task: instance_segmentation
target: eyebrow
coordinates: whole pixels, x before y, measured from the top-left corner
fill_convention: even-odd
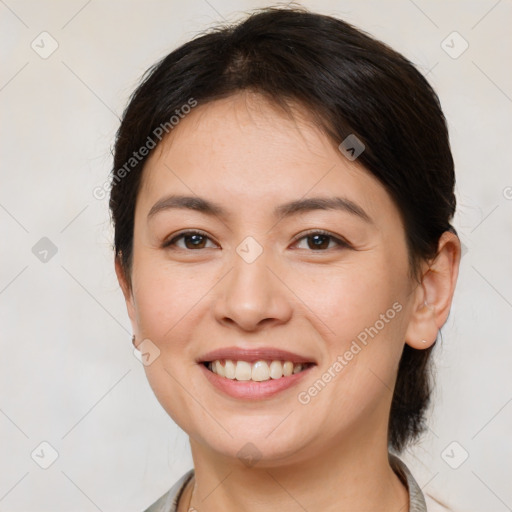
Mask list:
[[[311,198],[301,199],[288,202],[277,206],[274,210],[274,216],[281,218],[290,217],[297,214],[317,210],[338,210],[346,212],[358,217],[368,223],[373,223],[371,217],[358,205],[349,199],[340,197],[313,197]],[[195,211],[212,216],[226,217],[230,214],[223,207],[213,202],[197,196],[171,195],[158,200],[152,207],[147,216],[148,220],[160,212],[172,209],[186,209]]]

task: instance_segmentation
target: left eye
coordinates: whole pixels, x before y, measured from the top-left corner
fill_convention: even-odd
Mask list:
[[[187,231],[189,232],[184,232],[176,236],[164,244],[164,248],[172,246],[176,246],[182,249],[192,249],[192,250],[205,248],[206,241],[210,239],[208,236],[200,232],[194,231]],[[177,241],[183,239],[185,247],[178,245]]]
[[[298,239],[298,241],[305,240],[307,241],[307,248],[316,251],[320,251],[331,248],[330,245],[332,241],[336,246],[341,247],[349,247],[348,243],[334,236],[327,232],[319,231],[311,232]]]

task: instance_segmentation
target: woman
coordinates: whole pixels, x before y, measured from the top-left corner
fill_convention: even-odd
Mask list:
[[[264,9],[233,26],[216,28],[176,49],[151,69],[130,100],[117,135],[110,203],[115,229],[115,267],[134,332],[133,343],[141,351],[147,378],[158,400],[170,416],[189,436],[194,467],[146,511],[333,511],[337,510],[426,511],[425,496],[398,454],[423,431],[431,387],[428,376],[431,352],[449,313],[460,262],[460,243],[451,222],[455,208],[453,164],[445,121],[437,96],[423,77],[402,55],[340,20],[299,9]],[[432,501],[428,511],[445,509]]]

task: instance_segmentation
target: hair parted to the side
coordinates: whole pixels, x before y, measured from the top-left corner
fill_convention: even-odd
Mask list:
[[[293,105],[302,107],[337,146],[352,133],[365,144],[365,150],[358,158],[358,162],[380,181],[393,199],[402,217],[408,246],[411,275],[418,280],[419,263],[435,257],[440,236],[445,231],[455,231],[451,224],[456,204],[454,192],[455,176],[446,123],[437,95],[423,76],[405,57],[344,21],[300,8],[262,8],[240,22],[215,27],[177,48],[147,71],[125,110],[115,143],[110,205],[115,230],[114,249],[130,284],[135,206],[147,155],[134,160],[133,153],[155,138],[155,131],[160,127],[173,128],[170,119],[185,112],[184,105],[193,103],[201,105],[245,90],[256,91],[291,114]],[[390,413],[388,439],[390,448],[399,452],[425,430],[425,414],[431,395],[430,359],[432,348],[417,350],[405,345],[400,362]]]

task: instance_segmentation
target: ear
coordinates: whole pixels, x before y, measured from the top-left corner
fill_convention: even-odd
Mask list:
[[[115,255],[115,270],[119,284],[121,288],[126,302],[127,310],[132,326],[132,331],[136,334],[136,325],[137,327],[134,299],[130,280],[127,277],[119,255]]]
[[[439,331],[446,321],[450,311],[453,296],[458,275],[461,253],[460,241],[456,234],[446,231],[441,236],[438,245],[438,252],[434,260],[427,265],[420,284],[416,289],[412,315],[406,333],[405,342],[414,349],[427,349],[435,343]]]

